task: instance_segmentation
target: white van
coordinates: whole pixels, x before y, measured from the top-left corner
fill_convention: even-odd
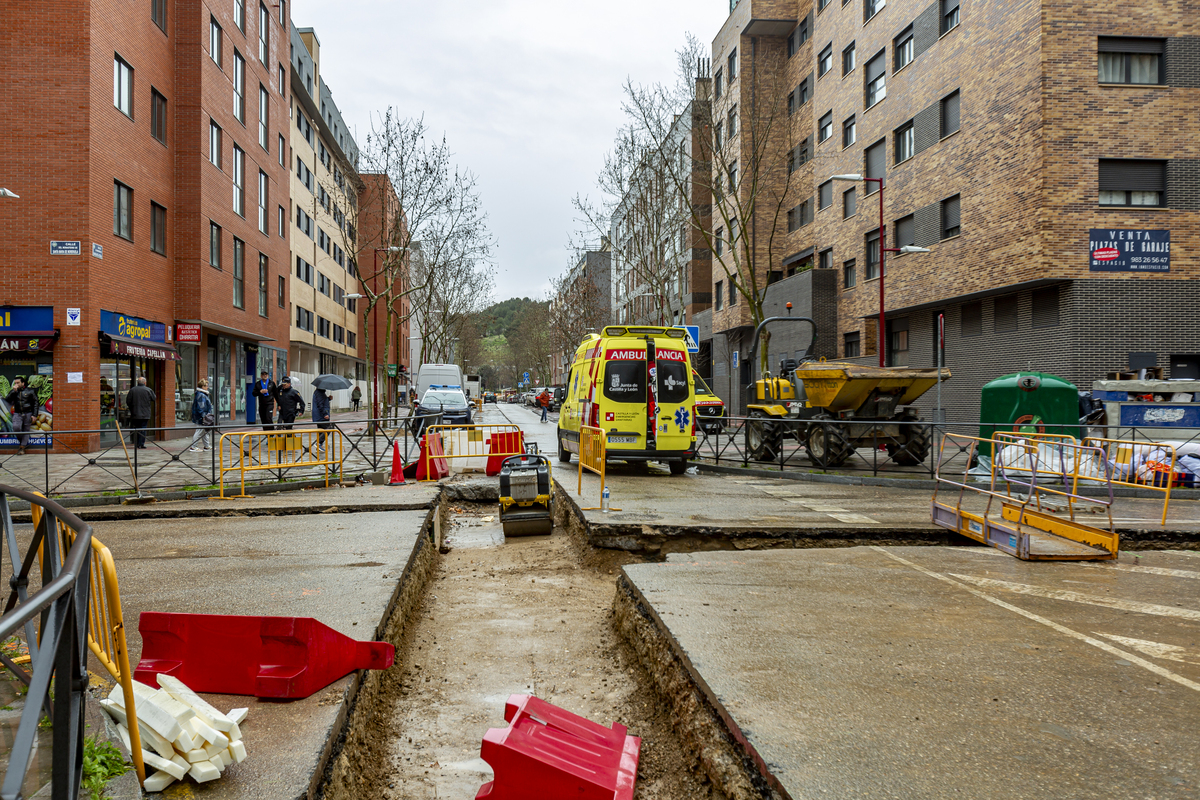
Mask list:
[[[416,383],[418,399],[424,397],[426,391],[433,387],[446,388],[464,391],[466,387],[462,370],[457,364],[434,364],[421,364],[417,374]]]

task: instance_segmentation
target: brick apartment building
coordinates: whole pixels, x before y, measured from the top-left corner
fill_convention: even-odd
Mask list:
[[[561,293],[549,299],[551,319],[566,317],[580,320],[589,328],[598,329],[613,322],[614,299],[617,291],[612,268],[612,244],[605,238],[596,250],[586,250],[580,254],[578,261],[566,274]],[[549,374],[546,378],[550,386],[564,386],[579,342],[567,343],[549,357]],[[576,304],[575,309],[561,310],[556,307],[563,303]]]
[[[89,448],[115,439],[114,422],[126,420],[124,395],[142,374],[159,397],[152,426],[189,425],[191,400],[198,378],[207,377],[220,418],[253,419],[254,408],[246,399],[249,377],[264,365],[276,375],[287,366],[288,170],[280,144],[288,124],[286,65],[289,37],[286,4],[268,5],[242,0],[128,3],[94,1],[37,5],[8,16],[9,36],[22,55],[6,64],[4,103],[9,135],[0,157],[0,184],[20,197],[0,202],[0,220],[8,234],[0,248],[5,267],[0,276],[0,376],[36,375],[55,430],[97,431],[85,436],[62,437],[55,447]],[[0,446],[13,446],[16,437],[3,435]]]
[[[945,321],[944,363],[955,375],[944,387],[949,420],[977,418],[980,386],[999,375],[1031,368],[1058,374],[1085,390],[1106,371],[1129,366],[1131,356],[1176,378],[1200,378],[1200,267],[1194,254],[1200,244],[1200,145],[1194,122],[1200,102],[1200,28],[1194,4],[1013,3],[991,0],[739,0],[713,43],[716,118],[734,111],[742,122],[714,163],[714,179],[753,155],[752,132],[770,129],[772,163],[761,173],[777,187],[787,184],[786,214],[773,224],[767,207],[741,225],[772,308],[788,300],[819,321],[818,354],[873,363],[878,359],[880,210],[876,184],[832,179],[844,173],[883,178],[886,247],[910,245],[929,249],[928,254],[886,254],[886,359],[891,365],[935,366],[939,314]],[[751,328],[747,309],[726,297],[712,308],[714,389],[737,398],[750,376],[746,359]],[[771,364],[805,346],[804,337],[779,331],[771,343]],[[778,116],[786,125],[760,124]],[[921,404],[931,410],[932,392]]]

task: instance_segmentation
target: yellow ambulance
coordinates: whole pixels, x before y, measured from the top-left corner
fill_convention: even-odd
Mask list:
[[[673,475],[683,474],[696,449],[696,398],[684,329],[646,326],[606,326],[600,334],[589,334],[577,349],[568,378],[567,395],[561,407],[557,433],[559,461],[569,464],[572,453],[578,454],[580,426],[599,428],[605,432],[607,459],[629,461],[658,461],[667,464]]]

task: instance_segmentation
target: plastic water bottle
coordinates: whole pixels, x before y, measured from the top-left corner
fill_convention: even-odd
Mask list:
[[[602,490],[601,507],[602,513],[608,513],[610,508],[610,491],[607,486]]]

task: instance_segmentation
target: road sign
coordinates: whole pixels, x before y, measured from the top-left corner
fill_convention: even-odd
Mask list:
[[[739,366],[739,351],[735,350],[732,353],[732,360],[731,365],[733,369],[737,369]]]
[[[687,349],[689,353],[695,354],[699,352],[699,326],[687,325],[683,327],[687,335]]]
[[[530,378],[530,373],[527,371],[523,373],[522,377],[524,381],[528,382]]]
[[[81,241],[73,241],[51,240],[50,245],[50,255],[57,255],[77,256],[81,254]]]

